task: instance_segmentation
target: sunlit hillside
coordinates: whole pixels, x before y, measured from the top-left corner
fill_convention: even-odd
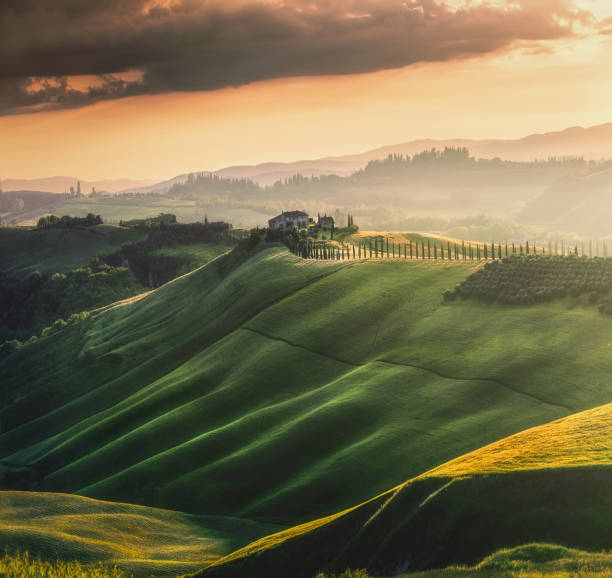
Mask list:
[[[599,550],[609,548],[611,501],[609,492],[612,461],[612,446],[609,433],[612,420],[612,405],[608,404],[512,436],[454,460],[350,510],[261,539],[212,565],[201,576],[284,576],[287,571],[293,576],[312,576],[317,569],[366,568],[376,576],[460,563],[472,564],[499,548],[540,540]],[[502,566],[503,555],[480,565],[482,570],[512,569],[511,565]],[[525,560],[537,563],[538,553],[534,550]],[[560,566],[548,570],[562,571]]]
[[[222,517],[197,517],[170,511],[118,503],[105,502],[65,494],[0,491],[0,541],[6,553],[29,552],[32,560],[53,561],[59,559],[65,562],[75,561],[84,566],[83,575],[93,571],[100,564],[107,568],[117,567],[128,575],[133,573],[138,576],[184,574],[201,568],[247,542],[270,531],[273,527]],[[0,575],[4,571],[13,576],[0,560]],[[44,575],[43,569],[39,569],[33,576]]]

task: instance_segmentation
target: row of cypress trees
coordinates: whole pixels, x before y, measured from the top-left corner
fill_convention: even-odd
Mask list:
[[[589,250],[587,255],[583,241],[580,247],[576,244],[572,246],[563,242],[549,242],[548,247],[539,247],[528,241],[524,244],[506,243],[477,244],[462,242],[454,243],[432,239],[410,240],[404,243],[396,243],[388,239],[371,238],[354,244],[330,244],[318,241],[288,239],[290,251],[307,259],[330,260],[363,259],[414,259],[458,261],[493,260],[516,255],[572,255],[593,256],[593,243],[589,241]],[[607,247],[604,241],[602,245],[603,256],[607,257]],[[595,252],[599,254],[599,241]]]

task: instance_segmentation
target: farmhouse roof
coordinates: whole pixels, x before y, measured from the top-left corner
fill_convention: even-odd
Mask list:
[[[300,217],[305,216],[305,217],[309,216],[305,212],[301,211],[287,211],[289,212],[284,212],[277,216],[272,219],[272,220],[281,218],[282,217]]]

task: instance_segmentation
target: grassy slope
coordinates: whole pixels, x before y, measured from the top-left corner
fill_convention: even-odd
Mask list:
[[[253,227],[266,223],[268,218],[275,216],[267,211],[263,213],[247,207],[236,206],[229,203],[209,203],[200,206],[196,200],[187,200],[171,199],[165,196],[140,198],[120,197],[88,198],[65,201],[54,209],[55,214],[68,214],[78,216],[84,216],[90,212],[101,215],[105,222],[117,223],[122,220],[138,219],[150,217],[163,213],[171,213],[176,215],[179,222],[187,223],[199,221],[203,221],[206,213],[210,221],[222,220],[231,223],[236,227],[246,226]]]
[[[450,462],[348,511],[264,538],[221,560],[203,572],[203,576],[312,576],[318,569],[339,570],[347,567],[366,568],[374,573],[395,574],[402,571],[456,563],[472,563],[498,548],[538,540],[555,541],[591,549],[610,548],[612,516],[611,480],[612,466],[612,404],[608,404],[512,436]],[[496,565],[490,560],[485,566],[492,568]]]
[[[146,232],[109,225],[101,225],[90,228],[36,230],[17,228],[0,228],[0,270],[13,274],[24,275],[36,270],[44,273],[63,272],[87,264],[97,255],[103,256],[119,250],[123,244],[138,241],[146,237]]]
[[[155,250],[150,253],[154,256],[171,257],[178,257],[182,259],[183,263],[177,272],[180,275],[187,273],[195,268],[203,265],[231,248],[230,246],[222,245],[216,245],[204,243],[195,243],[197,244],[173,246]]]
[[[462,454],[519,431],[610,400],[609,376],[612,365],[607,344],[612,322],[590,308],[569,310],[561,302],[516,310],[470,303],[442,304],[442,292],[469,274],[474,265],[394,262],[328,264],[303,262],[280,249],[269,249],[232,272],[224,271],[228,258],[221,259],[135,303],[110,310],[18,352],[0,364],[3,435],[0,440],[0,459],[28,466],[17,473],[49,489],[195,512],[269,519],[289,525],[350,506]]]
[[[572,578],[578,576],[587,578],[596,578],[609,577],[612,573],[612,553],[595,553],[544,543],[531,543],[512,548],[504,548],[492,554],[474,566],[452,566],[447,568],[402,574],[400,578],[517,578],[542,578],[546,576],[550,578]],[[317,573],[316,578],[374,578],[364,570],[346,570],[341,575]]]
[[[232,518],[214,517],[197,517],[170,511],[118,503],[105,502],[70,495],[23,492],[0,492],[0,542],[6,551],[28,551],[31,557],[46,560],[75,560],[82,564],[94,565],[100,562],[106,565],[115,566],[140,575],[174,575],[202,568],[238,546],[259,536],[272,528]]]

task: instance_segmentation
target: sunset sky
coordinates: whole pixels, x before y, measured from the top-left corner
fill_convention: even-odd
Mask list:
[[[0,9],[0,178],[30,178],[66,174],[89,180],[122,177],[163,179],[188,171],[217,169],[228,165],[313,158],[360,151],[419,138],[517,138],[531,133],[612,122],[612,76],[608,70],[612,55],[612,2],[608,0],[519,0],[515,1],[387,0],[285,0],[108,0],[104,2],[7,0]]]

